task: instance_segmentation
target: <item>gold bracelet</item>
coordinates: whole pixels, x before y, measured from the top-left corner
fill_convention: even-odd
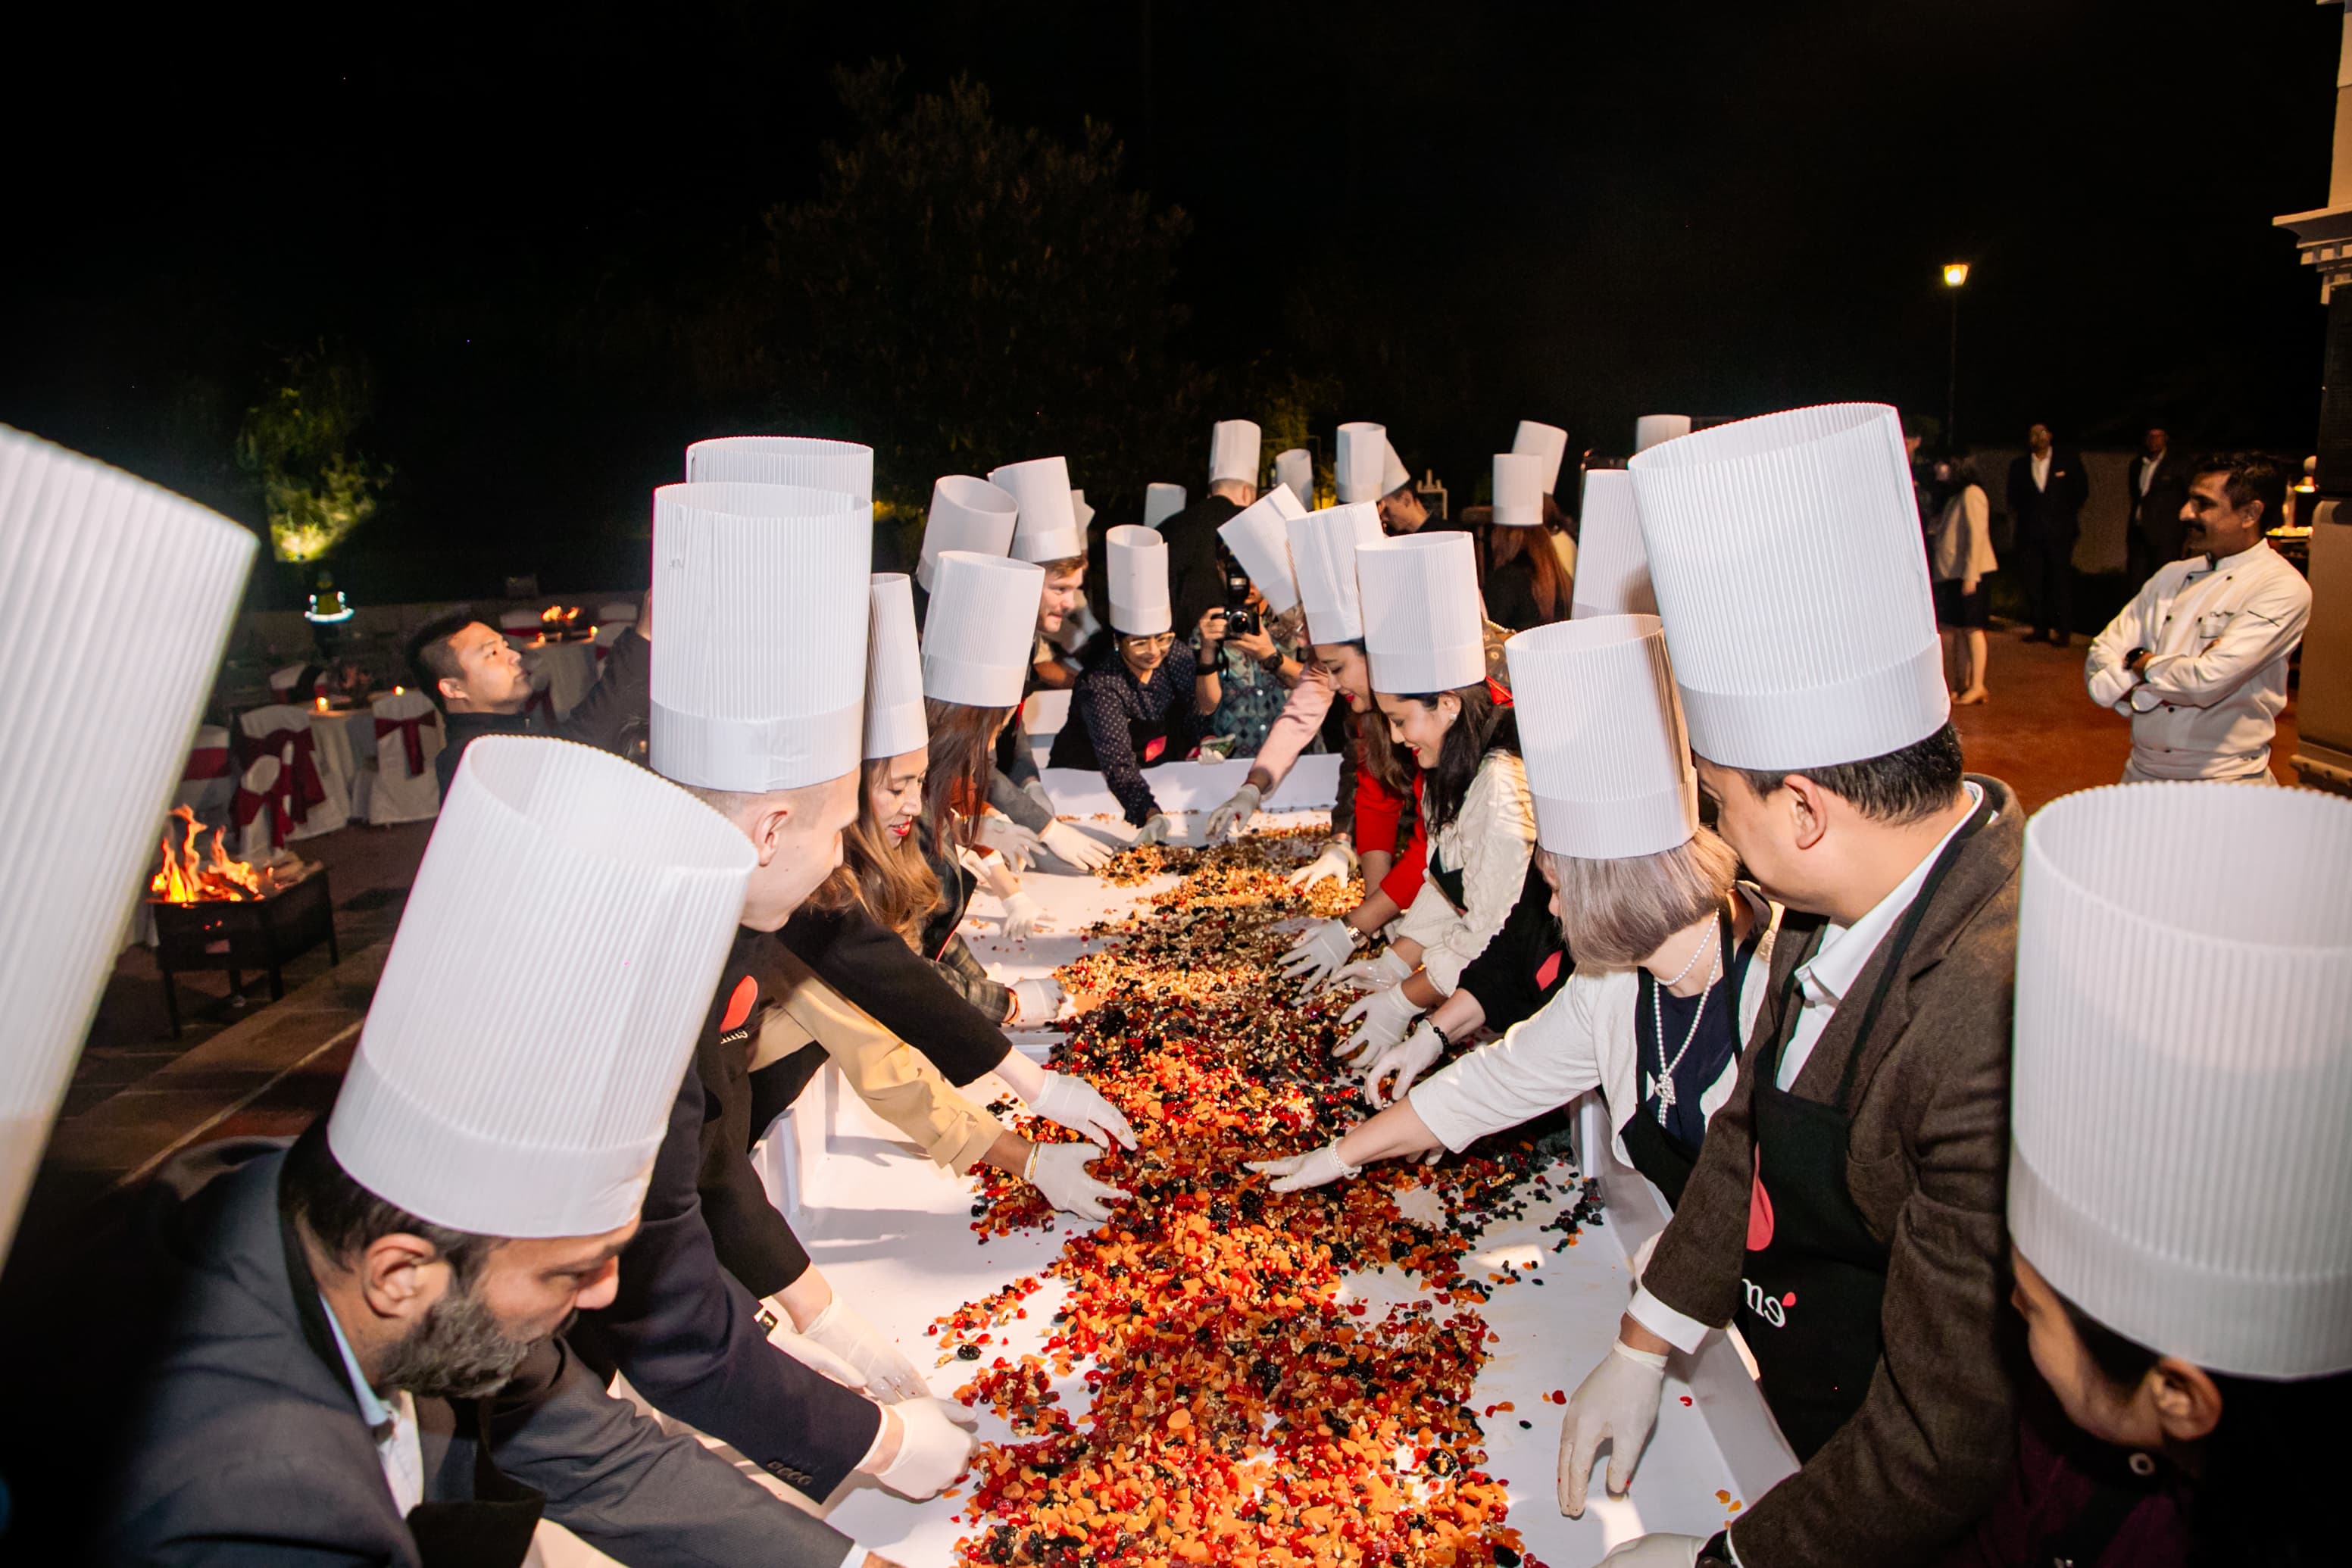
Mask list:
[[[1021,1173],[1022,1181],[1034,1184],[1034,1169],[1042,1145],[1033,1141]]]

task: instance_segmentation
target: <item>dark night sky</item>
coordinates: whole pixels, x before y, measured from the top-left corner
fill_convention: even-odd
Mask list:
[[[1956,256],[1977,267],[1961,306],[1962,433],[1990,444],[2042,417],[2084,444],[2117,443],[2152,414],[2189,444],[2241,440],[2305,451],[2315,425],[2321,326],[2315,286],[2270,218],[2325,202],[2337,14],[2298,0],[2128,4],[1400,5],[1025,3],[835,5],[673,3],[596,16],[587,7],[529,19],[355,6],[251,14],[189,7],[152,22],[88,6],[15,32],[6,120],[16,219],[0,261],[0,417],[243,510],[216,422],[249,401],[276,350],[331,333],[370,355],[381,385],[373,447],[403,468],[383,537],[422,555],[519,527],[556,587],[561,541],[624,533],[687,440],[728,416],[654,390],[628,353],[575,352],[565,322],[660,319],[719,252],[748,243],[765,207],[814,192],[816,140],[845,131],[826,71],[879,55],[903,57],[917,89],[965,71],[993,89],[1000,117],[1068,136],[1091,114],[1126,138],[1130,179],[1194,216],[1179,286],[1194,316],[1180,351],[1204,367],[1303,354],[1302,306],[1348,310],[1345,416],[1385,419],[1408,458],[1464,487],[1522,415],[1568,425],[1575,444],[1621,449],[1643,410],[1729,416],[1847,396],[1941,410],[1948,319],[1937,268]]]

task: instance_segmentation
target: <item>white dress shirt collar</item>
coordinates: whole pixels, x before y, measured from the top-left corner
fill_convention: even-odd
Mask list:
[[[424,1487],[421,1446],[412,1394],[399,1390],[389,1404],[377,1394],[364,1376],[331,1303],[321,1292],[320,1299],[362,1416],[373,1439],[388,1487],[403,1516],[423,1501]]]

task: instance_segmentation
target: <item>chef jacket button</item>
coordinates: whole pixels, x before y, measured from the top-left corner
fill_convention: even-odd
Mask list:
[[[2134,1474],[2144,1479],[2154,1475],[2157,1468],[2156,1461],[2147,1453],[2135,1451],[2128,1457],[2127,1465]]]

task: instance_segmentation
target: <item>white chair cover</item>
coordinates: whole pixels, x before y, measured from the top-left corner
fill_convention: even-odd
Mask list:
[[[522,660],[535,690],[545,692],[551,707],[551,717],[560,717],[569,712],[597,681],[602,662],[590,643],[553,642],[525,648]],[[600,626],[597,636],[601,638],[604,629]]]
[[[373,727],[397,723],[399,729],[379,730],[376,735],[376,769],[367,800],[366,820],[374,826],[433,819],[439,812],[440,801],[434,759],[445,745],[445,733],[437,707],[421,692],[404,691],[378,697],[371,703]],[[408,742],[413,727],[419,766],[412,772]]]
[[[238,780],[228,731],[225,726],[203,725],[196,730],[182,780],[173,794],[173,806],[188,808],[200,821],[216,826],[228,825]]]
[[[527,609],[516,609],[503,612],[499,619],[499,631],[511,642],[528,644],[542,635],[544,625],[538,611]]]
[[[615,624],[626,625],[634,622],[639,612],[638,605],[631,601],[608,601],[600,605],[596,612],[596,623],[600,627]]]
[[[271,801],[283,768],[278,757],[264,755],[246,768],[234,801],[237,826],[234,837],[238,858],[256,865],[266,865],[273,859],[280,842],[277,815]]]
[[[292,739],[282,739],[273,752],[289,775],[275,780],[287,803],[287,813],[293,820],[289,838],[303,840],[347,826],[351,815],[352,765],[348,744],[323,747],[313,735],[310,710],[289,705],[273,705],[252,710],[240,716],[239,728],[249,742],[258,742],[272,735],[295,731],[310,738],[310,759],[324,797],[316,803],[303,800],[305,787],[298,760],[302,747]]]

